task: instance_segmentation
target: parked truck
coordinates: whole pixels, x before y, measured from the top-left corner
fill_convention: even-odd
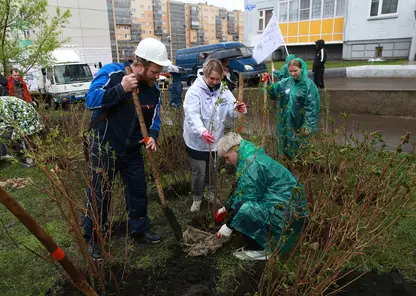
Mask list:
[[[84,100],[90,86],[93,76],[90,68],[88,64],[82,61],[75,51],[68,49],[58,49],[52,52],[53,62],[48,68],[34,68],[28,72],[25,77],[31,94],[36,97],[43,97],[48,105],[58,107],[59,105]]]

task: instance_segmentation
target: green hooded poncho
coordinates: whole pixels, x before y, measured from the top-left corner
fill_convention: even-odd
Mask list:
[[[276,78],[281,80],[286,78],[290,77],[290,74],[288,70],[288,65],[290,61],[296,58],[297,57],[293,54],[291,54],[286,57],[286,59],[285,63],[282,67],[280,71],[276,71],[276,69],[274,73],[273,73],[275,77]]]
[[[302,59],[296,58],[302,65],[301,73],[299,79],[295,80],[292,76],[276,83],[267,92],[273,97],[278,97],[277,126],[277,151],[279,155],[285,154],[290,159],[297,155],[301,146],[306,145],[310,136],[318,131],[318,126],[320,107],[320,93],[314,82],[308,78],[307,64]]]
[[[252,143],[243,139],[239,145],[237,173],[239,176],[237,188],[227,201],[225,207],[232,217],[230,224],[232,228],[255,240],[261,246],[268,249],[269,233],[270,232],[270,241],[278,242],[284,228],[290,222],[289,217],[297,217],[292,221],[291,228],[295,234],[300,234],[303,224],[303,218],[307,212],[306,207],[307,203],[304,197],[302,185],[298,185],[295,177],[283,166],[274,160],[265,153],[262,147],[257,147]],[[295,242],[293,232],[283,248],[289,247]]]

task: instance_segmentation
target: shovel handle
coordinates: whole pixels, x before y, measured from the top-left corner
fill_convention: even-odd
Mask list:
[[[56,243],[27,211],[11,196],[0,186],[0,202],[31,232],[48,251],[51,255],[63,268],[70,277],[77,288],[87,296],[98,296],[97,292],[90,286],[83,275],[75,266],[69,258],[65,254],[63,251]]]
[[[161,203],[162,207],[166,208],[167,206],[159,173],[156,162],[154,156],[154,152],[149,149],[145,149],[149,158],[157,189]],[[146,127],[145,122],[140,103],[139,98],[137,91],[137,87],[132,90],[132,95],[137,115],[139,120],[141,132],[144,139],[148,139],[148,132]],[[130,67],[125,67],[126,74],[131,74],[132,72]]]

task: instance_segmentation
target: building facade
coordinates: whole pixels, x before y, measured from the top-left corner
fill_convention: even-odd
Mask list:
[[[344,38],[343,55],[343,59],[367,59],[375,57],[409,59],[414,60],[414,53],[410,54],[412,40],[415,27],[416,0],[374,0],[370,1],[356,0],[349,0],[346,13],[346,21]]]
[[[244,16],[246,45],[253,48],[259,41],[262,33],[271,17],[275,13],[286,44],[289,52],[312,60],[315,50],[314,42],[319,39],[324,39],[327,45],[328,59],[367,59],[376,57],[389,58],[408,58],[411,53],[411,44],[415,26],[415,0],[277,0],[245,0],[245,9]],[[281,48],[274,53],[273,59],[284,59],[286,52]]]
[[[108,10],[107,18],[111,39],[111,46],[113,61],[122,61],[128,59],[132,59],[134,56],[134,50],[141,38],[141,31],[140,24],[133,21],[133,12],[136,8],[131,4],[136,0],[106,0],[107,4],[107,12]],[[112,11],[114,6],[114,12]]]
[[[150,37],[158,39],[164,43],[168,51],[168,57],[174,60],[177,49],[206,44],[210,44],[227,41],[244,41],[244,13],[240,11],[228,11],[225,9],[212,6],[205,3],[197,4],[190,4],[179,1],[159,0],[107,0],[108,14],[108,19],[112,44],[113,60],[117,59],[116,48],[118,44],[119,50],[119,60],[131,58],[134,48],[141,39]],[[114,1],[116,25],[114,30],[112,6]]]
[[[72,13],[69,22],[63,30],[61,36],[62,40],[70,39],[66,45],[78,53],[81,59],[87,63],[92,67],[100,62],[103,64],[110,63],[112,58],[109,24],[107,18],[107,5],[106,0],[72,1],[57,0],[49,0],[47,9],[52,17],[55,13],[57,6],[62,10],[68,10]]]

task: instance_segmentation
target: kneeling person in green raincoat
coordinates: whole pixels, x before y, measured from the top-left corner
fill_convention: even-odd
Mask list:
[[[225,159],[227,164],[234,167],[238,176],[237,187],[226,202],[223,208],[217,211],[216,220],[220,221],[227,216],[227,220],[217,233],[217,237],[230,236],[234,230],[242,233],[246,240],[248,249],[235,252],[235,256],[241,259],[254,260],[265,260],[265,249],[270,251],[276,247],[280,247],[280,252],[285,253],[293,247],[303,227],[303,221],[307,213],[307,205],[302,186],[298,184],[292,173],[265,153],[262,147],[257,147],[252,143],[244,139],[236,133],[229,133],[218,142],[218,154]]]
[[[320,108],[320,93],[314,82],[308,76],[307,64],[301,58],[295,58],[288,63],[290,77],[282,80],[274,84],[267,92],[271,95],[271,99],[278,98],[277,119],[277,151],[279,155],[285,154],[290,160],[299,154],[301,148],[307,144],[311,136],[318,131],[318,124]]]

